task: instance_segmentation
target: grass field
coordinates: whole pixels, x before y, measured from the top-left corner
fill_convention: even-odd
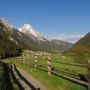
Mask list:
[[[63,78],[59,77],[55,75],[50,75],[50,76],[47,74],[48,73],[42,70],[38,69],[33,70],[35,69],[29,66],[33,64],[34,64],[34,56],[31,54],[27,55],[26,53],[23,53],[23,55],[19,57],[13,58],[6,60],[10,63],[14,63],[18,66],[22,68],[29,73],[39,81],[43,83],[42,84],[46,87],[47,87],[47,90],[87,90],[87,88],[78,84],[74,83]],[[86,68],[75,66],[66,65],[62,64],[58,64],[53,62],[52,65],[53,66],[59,68],[68,68],[74,70],[78,70],[83,73],[87,73],[87,68]],[[51,54],[51,56],[50,54],[51,60],[56,61],[71,62],[75,63],[74,62],[73,59],[69,56],[63,56],[55,54]],[[46,63],[47,65],[47,55],[38,55],[37,58],[37,64],[42,65],[42,68],[47,68]],[[79,79],[79,76],[77,74],[75,75],[72,76]],[[60,72],[59,70],[59,73],[63,73],[68,75],[68,73],[66,72]],[[23,56],[24,54],[24,58]],[[71,75],[70,73],[69,75]]]

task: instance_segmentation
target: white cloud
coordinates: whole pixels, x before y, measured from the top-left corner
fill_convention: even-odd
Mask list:
[[[50,35],[49,38],[51,39],[55,39],[62,40],[67,42],[74,43],[78,41],[78,40],[84,36],[85,35],[75,35],[63,34],[60,34],[56,35]]]

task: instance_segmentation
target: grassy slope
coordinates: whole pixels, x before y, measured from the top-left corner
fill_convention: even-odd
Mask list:
[[[88,33],[78,41],[66,52],[68,55],[77,56],[73,59],[77,62],[80,63],[87,63],[87,62],[90,58],[90,32]],[[83,57],[82,58],[82,56],[83,56]]]
[[[41,82],[43,82],[41,83],[47,87],[49,88],[46,90],[86,90],[88,89],[84,87],[77,84],[71,82],[67,80],[60,77],[58,77],[54,75],[49,76],[46,74],[48,73],[41,70],[33,70],[33,68],[32,68],[27,65],[22,64],[22,60],[23,60],[22,58],[20,62],[18,58],[16,61],[11,59],[12,63],[14,63],[14,61],[17,65],[25,70]],[[79,67],[66,65],[61,64],[57,64],[53,63],[54,66],[59,67],[70,68],[76,70],[80,70],[80,71],[85,73],[88,71],[86,70],[88,69]],[[61,56],[53,54],[52,56],[51,54],[52,60],[57,60],[55,61],[59,60],[67,62],[73,62],[73,59],[70,57],[66,57],[62,58]],[[44,59],[42,58],[46,56],[39,56],[37,59],[39,60],[37,61],[43,64],[46,64],[46,61],[42,60]],[[32,57],[31,55],[29,58],[26,56],[27,57],[26,61],[28,64],[33,63],[33,61],[31,57]],[[29,60],[32,62],[28,63],[28,61]],[[30,59],[31,58],[31,61]]]
[[[45,85],[48,89],[46,90],[88,90],[84,87],[79,85],[66,80],[62,78],[58,77],[54,75],[48,76],[47,72],[46,72],[39,70],[35,70],[35,71],[31,68],[23,64],[17,64],[17,65],[25,70],[37,79],[41,82],[44,84],[42,85]]]

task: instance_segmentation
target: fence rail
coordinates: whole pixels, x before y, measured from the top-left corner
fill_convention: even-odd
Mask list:
[[[82,85],[84,86],[88,86],[86,87],[90,88],[89,86],[89,82],[84,81],[73,78],[67,75],[62,74],[52,70],[53,67],[51,63],[52,62],[49,58],[48,60],[48,64],[47,62],[48,67],[48,71],[50,74],[49,75],[52,73],[60,76],[67,79]],[[85,64],[86,65],[82,64],[84,65],[80,64],[67,63],[54,61],[56,63],[66,64],[70,65],[84,67],[82,66],[86,67],[87,66],[88,67],[89,65],[89,70],[90,68],[90,63],[86,64],[88,65]],[[83,77],[88,76],[86,75],[85,74],[80,72],[81,71],[73,71],[72,70],[68,69],[64,69],[58,68],[61,70],[66,71],[70,71],[70,73],[72,71],[73,74],[74,73],[79,74]],[[90,74],[88,75],[90,76]],[[89,88],[88,90],[90,90]],[[56,67],[56,69],[57,69],[57,68]],[[90,73],[90,72],[89,71],[89,73]],[[90,78],[90,77],[89,77],[89,78]]]
[[[35,57],[33,61],[32,59],[33,63],[32,64],[30,60],[29,59],[26,63],[25,60],[26,62],[25,58],[25,56],[23,60],[22,58],[20,62],[24,64],[26,64],[34,68],[35,69],[40,69],[45,71],[48,72],[48,76],[49,75],[53,74],[61,77],[73,82],[79,84],[83,86],[88,87],[88,90],[90,90],[90,61],[89,59],[87,64],[72,63],[70,63],[59,61],[52,61],[50,57],[46,60],[46,58],[44,62],[45,62],[47,63],[43,63],[43,64],[37,61],[39,60],[36,58]],[[64,68],[54,66],[52,63],[63,64],[73,66],[77,66],[83,68],[87,68],[88,69],[88,73],[83,73],[78,70],[75,70]],[[74,75],[75,74],[77,74],[80,78],[77,78],[76,78],[64,73],[61,73],[61,71],[66,72],[68,72]],[[82,80],[81,78],[84,78],[87,80]],[[17,60],[18,62],[20,61],[18,60]],[[59,71],[60,72],[57,71],[58,69]]]
[[[64,71],[71,72],[75,74],[83,75],[84,76],[88,76],[88,74],[87,73],[83,73],[79,71],[70,69],[65,68],[61,68],[55,67],[56,70],[60,70]]]

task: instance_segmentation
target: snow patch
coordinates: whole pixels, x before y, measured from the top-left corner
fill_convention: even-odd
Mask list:
[[[25,25],[21,28],[18,29],[25,34],[29,34],[33,36],[35,38],[37,38],[37,40],[44,41],[45,41],[43,36],[41,34],[34,30],[30,24],[23,24]]]

